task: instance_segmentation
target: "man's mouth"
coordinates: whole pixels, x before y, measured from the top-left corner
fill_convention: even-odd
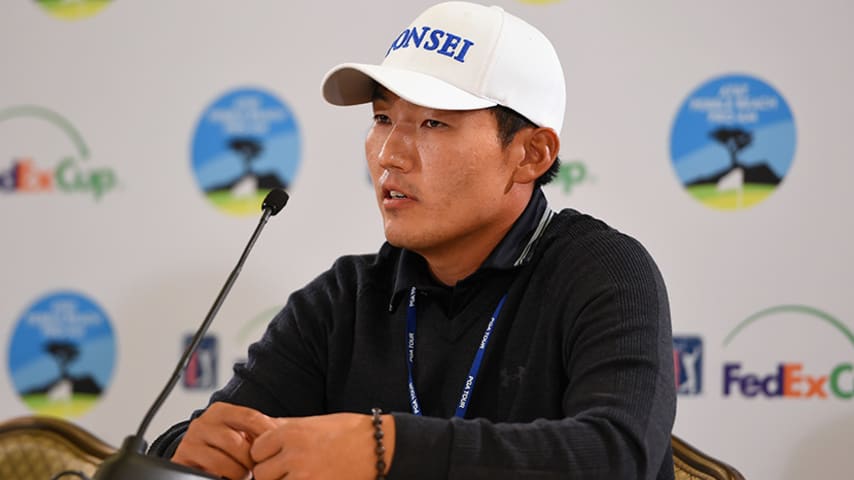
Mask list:
[[[403,199],[408,198],[406,195],[401,192],[394,190],[390,190],[387,195],[389,198],[396,199]]]

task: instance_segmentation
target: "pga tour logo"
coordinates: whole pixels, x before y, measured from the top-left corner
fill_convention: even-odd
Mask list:
[[[183,384],[186,389],[193,390],[211,390],[217,388],[218,340],[216,336],[210,335],[206,335],[201,340],[196,350],[190,358],[183,376]],[[183,342],[185,350],[190,345],[193,335],[186,335]]]
[[[673,336],[673,345],[674,374],[677,393],[681,395],[699,395],[702,391],[703,343],[701,337],[691,336]]]

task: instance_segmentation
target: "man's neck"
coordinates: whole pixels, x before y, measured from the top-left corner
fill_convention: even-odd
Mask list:
[[[456,239],[453,245],[437,247],[428,251],[417,252],[426,260],[429,270],[436,280],[447,286],[452,286],[477,271],[491,253],[506,235],[521,215],[527,205],[527,202],[518,202],[503,222],[497,223],[489,229],[481,229],[462,239]]]
[[[482,248],[478,245],[472,245],[471,248],[460,249],[458,248],[446,254],[423,255],[434,278],[444,285],[453,286],[458,282],[474,273],[483,263],[502,237],[499,237],[490,247],[486,243]],[[509,226],[504,232],[509,231]]]

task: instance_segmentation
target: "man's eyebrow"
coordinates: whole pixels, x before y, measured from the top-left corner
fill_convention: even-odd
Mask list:
[[[389,92],[386,88],[381,85],[377,84],[377,85],[374,89],[371,100],[374,101],[379,100],[390,101]]]

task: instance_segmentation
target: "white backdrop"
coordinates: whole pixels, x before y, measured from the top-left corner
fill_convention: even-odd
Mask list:
[[[376,251],[383,238],[365,168],[361,144],[371,116],[367,107],[339,108],[323,103],[318,87],[325,70],[342,61],[380,61],[392,39],[431,1],[340,2],[253,0],[117,1],[84,18],[60,18],[59,3],[7,1],[0,17],[0,225],[3,259],[0,271],[0,331],[5,367],[0,375],[0,419],[32,412],[21,391],[40,382],[25,363],[36,340],[55,340],[72,328],[99,323],[77,299],[77,314],[39,315],[38,301],[65,290],[98,304],[113,332],[102,339],[115,346],[85,346],[67,365],[97,369],[103,392],[89,405],[67,416],[115,445],[132,433],[181,354],[182,340],[201,321],[257,222],[257,215],[233,215],[214,206],[200,189],[192,144],[200,121],[219,98],[238,89],[263,90],[278,100],[297,125],[289,131],[290,153],[289,206],[269,224],[211,330],[218,342],[201,371],[201,379],[216,365],[218,385],[286,296],[328,267],[339,254]],[[506,0],[494,2],[540,27],[552,39],[564,65],[569,89],[561,155],[568,167],[547,192],[552,208],[572,207],[597,216],[643,242],[658,262],[669,288],[675,335],[703,345],[699,365],[681,364],[695,381],[679,399],[675,433],[757,479],[848,478],[853,383],[854,307],[850,299],[854,222],[849,212],[854,149],[847,136],[854,103],[853,4],[842,0],[719,2],[580,0],[526,2]],[[693,92],[717,79],[745,76],[770,87],[790,108],[795,153],[782,181],[768,198],[748,208],[715,209],[691,197],[675,171],[672,132]],[[148,430],[148,439],[204,404],[213,387],[199,380],[193,389],[179,386]],[[77,171],[115,179],[115,187],[100,195],[63,189]],[[784,397],[742,394],[785,366],[789,374]],[[734,364],[755,379],[725,383],[724,368]],[[777,379],[764,383],[773,394]],[[766,137],[756,129],[754,144]]]

